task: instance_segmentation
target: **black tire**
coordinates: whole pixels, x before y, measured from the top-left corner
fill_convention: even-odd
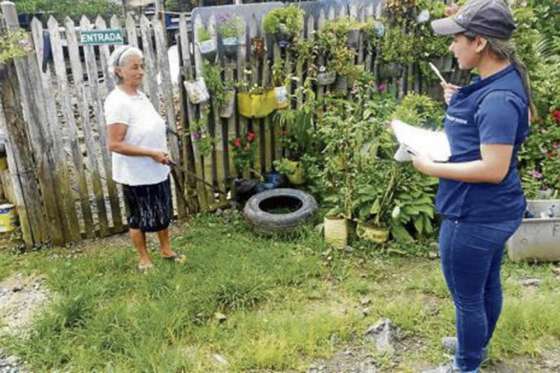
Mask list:
[[[313,196],[305,192],[299,190],[288,188],[279,188],[259,193],[251,197],[246,204],[243,210],[244,215],[247,220],[253,227],[256,232],[264,234],[289,233],[313,216],[318,207],[317,203]],[[298,207],[295,211],[287,213],[270,213],[264,210],[263,206],[275,200],[284,200],[297,203]]]

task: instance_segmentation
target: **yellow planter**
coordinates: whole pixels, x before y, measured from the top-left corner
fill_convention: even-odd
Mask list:
[[[294,185],[301,185],[305,183],[305,178],[304,169],[301,164],[300,162],[293,162],[296,163],[294,172],[286,175],[290,183]]]
[[[253,94],[245,92],[239,93],[237,95],[239,112],[242,116],[250,118],[262,118],[268,116],[275,110],[285,108],[289,105],[286,96],[286,91],[285,87],[275,87],[277,88],[270,89],[261,94]]]
[[[4,171],[4,170],[8,169],[7,159],[6,157],[2,157],[1,159],[0,157],[0,171]]]
[[[348,223],[347,219],[343,218],[332,218],[324,217],[324,231],[325,241],[333,247],[341,249],[347,246],[349,233]]]
[[[15,209],[14,205],[8,203],[0,205],[0,232],[8,232],[12,231],[16,228],[16,224],[17,218]]]
[[[389,236],[389,230],[386,228],[378,227],[370,225],[363,223],[358,223],[356,230],[357,236],[361,239],[378,243],[382,243],[387,241]]]

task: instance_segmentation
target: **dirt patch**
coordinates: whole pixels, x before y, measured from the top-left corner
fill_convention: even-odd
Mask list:
[[[25,333],[30,325],[33,318],[47,303],[52,298],[44,283],[44,279],[38,276],[26,276],[20,273],[16,274],[0,282],[0,335],[3,334],[13,335]]]

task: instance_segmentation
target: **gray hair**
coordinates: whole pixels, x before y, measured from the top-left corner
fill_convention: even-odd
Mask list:
[[[526,66],[519,57],[514,43],[510,40],[501,39],[480,35],[487,40],[487,49],[493,54],[500,59],[510,61],[516,69],[521,77],[522,81],[529,103],[529,109],[534,119],[537,114],[532,95],[532,90],[528,70]],[[474,40],[476,34],[469,32],[465,32],[464,35],[470,40]]]
[[[115,68],[123,66],[127,58],[133,55],[143,58],[143,54],[141,50],[136,47],[128,45],[124,45],[118,47],[113,51],[108,60],[108,70],[112,77],[118,84],[122,83],[122,78],[116,73]]]

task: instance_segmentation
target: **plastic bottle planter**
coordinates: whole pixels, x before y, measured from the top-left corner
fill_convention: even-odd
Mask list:
[[[288,180],[291,184],[296,186],[299,185],[303,185],[305,182],[305,176],[304,169],[301,164],[301,162],[296,162],[295,169],[292,173],[287,175]]]
[[[274,90],[275,97],[276,103],[276,109],[283,109],[287,107],[288,107],[289,103],[288,92],[286,87],[285,86],[281,86],[279,87],[275,87]]]
[[[199,78],[193,81],[184,81],[185,89],[190,100],[192,104],[200,104],[204,102],[208,101],[209,97],[210,97],[205,82],[203,78]]]
[[[342,249],[347,246],[348,242],[349,230],[348,223],[347,219],[343,218],[329,217],[324,217],[324,234],[326,243],[336,248]]]
[[[286,25],[282,24],[279,24],[277,28],[276,33],[274,34],[277,45],[281,48],[286,48],[290,46],[294,36],[292,31],[288,29]]]
[[[202,42],[198,43],[199,50],[203,58],[210,62],[215,62],[215,61],[217,54],[217,49],[216,42],[212,39],[208,40],[206,40]]]
[[[262,58],[266,55],[266,51],[267,52],[265,39],[262,37],[253,37],[251,40],[251,50],[253,54],[256,58]]]
[[[395,63],[386,63],[379,66],[379,74],[381,79],[384,80],[394,78],[398,78],[403,74],[404,70],[403,66],[401,64]]]
[[[239,45],[240,45],[238,37],[230,37],[222,39],[222,42],[223,52],[225,56],[226,57],[230,59],[234,59],[237,57],[237,53]]]
[[[288,107],[288,96],[286,87],[277,87],[257,94],[245,92],[237,94],[239,112],[242,116],[250,118],[262,118],[267,116],[277,109],[282,109]]]
[[[359,45],[360,31],[359,29],[352,29],[348,32],[347,39],[347,46],[350,48],[354,49],[358,49]]]
[[[334,71],[328,71],[323,67],[321,67],[320,71],[317,75],[316,80],[317,80],[317,84],[321,86],[326,86],[330,85],[334,83],[336,79],[336,72]]]
[[[220,117],[223,118],[230,118],[233,114],[235,106],[235,92],[234,90],[230,90],[225,92],[225,100],[223,104],[220,109]]]
[[[382,243],[387,241],[389,236],[389,232],[387,228],[379,227],[369,224],[359,222],[356,229],[356,234],[360,239],[369,241],[377,243]]]

